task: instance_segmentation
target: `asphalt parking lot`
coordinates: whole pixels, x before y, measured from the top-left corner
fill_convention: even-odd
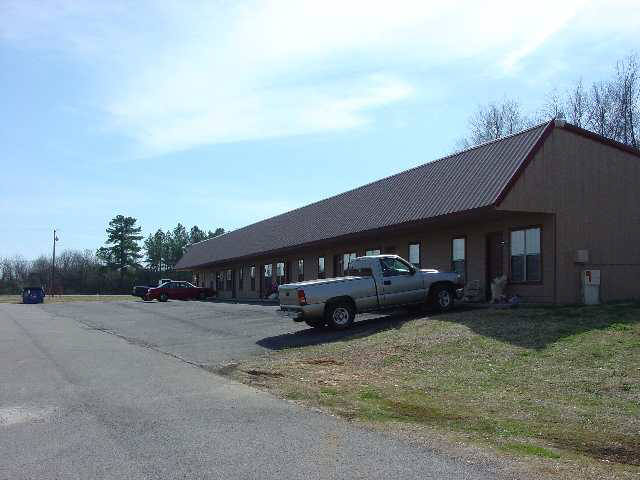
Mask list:
[[[136,300],[123,302],[50,304],[41,306],[50,314],[70,318],[89,328],[111,333],[139,345],[145,346],[195,364],[207,366],[214,370],[235,361],[272,350],[339,340],[345,333],[334,331],[320,331],[310,328],[304,323],[296,323],[279,315],[277,306],[257,304],[189,301],[145,302]],[[399,312],[395,315],[361,315],[353,328],[371,330],[382,328],[395,318],[401,317],[403,313]]]
[[[317,332],[277,316],[275,306],[190,302],[147,303],[130,301],[28,305],[0,305],[0,420],[0,479],[100,478],[111,479],[158,479],[249,478],[272,479],[430,478],[481,479],[496,478],[496,467],[489,464],[474,464],[444,455],[300,406],[215,374],[216,368],[241,357],[255,355],[272,349],[338,339],[344,332]],[[354,327],[371,331],[389,326],[389,320],[372,319]]]

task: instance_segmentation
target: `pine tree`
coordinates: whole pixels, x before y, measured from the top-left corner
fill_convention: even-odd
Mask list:
[[[135,225],[137,221],[134,217],[126,217],[122,215],[118,215],[109,222],[109,226],[106,230],[107,235],[106,246],[98,249],[97,256],[110,268],[115,269],[119,269],[121,273],[121,277],[127,267],[138,265],[138,261],[142,256],[140,253],[141,248],[138,243],[143,237],[140,233],[142,228]]]

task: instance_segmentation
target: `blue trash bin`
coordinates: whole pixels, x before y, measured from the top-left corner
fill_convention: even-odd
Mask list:
[[[45,294],[43,287],[24,287],[22,297],[23,299],[23,303],[28,304],[35,304],[44,302]]]

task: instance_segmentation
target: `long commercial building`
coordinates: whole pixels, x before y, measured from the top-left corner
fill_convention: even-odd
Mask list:
[[[176,268],[193,272],[196,284],[213,287],[220,298],[266,298],[279,284],[341,275],[351,259],[364,254],[396,253],[419,267],[457,271],[488,296],[491,279],[507,275],[507,292],[529,302],[558,303],[581,303],[585,270],[599,276],[601,301],[640,298],[640,151],[561,121],[553,121],[428,163],[332,197],[190,246]]]

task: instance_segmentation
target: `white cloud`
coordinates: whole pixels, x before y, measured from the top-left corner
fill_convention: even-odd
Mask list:
[[[23,47],[58,49],[85,62],[96,75],[96,102],[106,114],[106,125],[131,137],[148,154],[168,152],[207,144],[357,128],[374,121],[376,109],[415,97],[428,79],[416,79],[411,72],[432,65],[478,60],[498,74],[513,73],[521,61],[554,35],[566,28],[579,13],[593,11],[581,0],[556,3],[549,0],[521,7],[511,1],[492,2],[366,1],[325,0],[316,2],[291,0],[252,2],[117,2],[99,3],[65,0],[44,4],[21,1],[4,3],[1,8],[0,39]]]

